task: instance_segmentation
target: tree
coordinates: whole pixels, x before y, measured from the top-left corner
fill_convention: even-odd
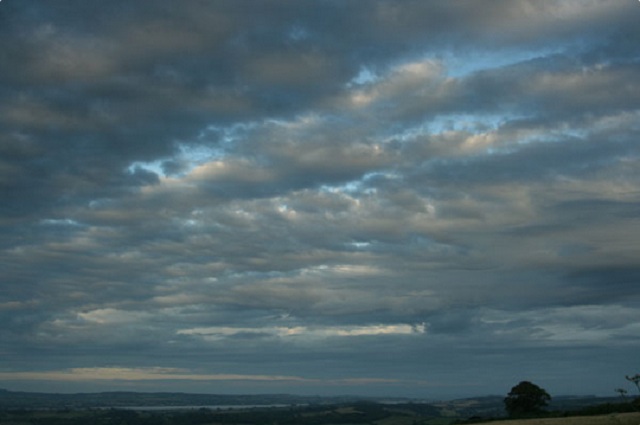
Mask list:
[[[625,376],[626,379],[631,382],[635,384],[635,385],[638,389],[639,392],[640,390],[640,374],[636,374],[632,376]],[[636,410],[640,411],[640,397],[637,398],[632,400],[631,404],[634,408]]]
[[[537,414],[541,412],[551,399],[550,395],[543,389],[532,383],[527,381],[523,381],[513,387],[504,400],[506,410],[510,416],[525,416]]]
[[[620,395],[624,402],[627,393],[629,392],[625,389],[621,388],[618,388],[614,390],[614,391],[620,394]]]
[[[637,374],[633,376],[625,376],[626,379],[635,384],[639,391],[640,391],[640,374]]]

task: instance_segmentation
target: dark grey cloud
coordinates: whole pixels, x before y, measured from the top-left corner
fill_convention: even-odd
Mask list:
[[[554,393],[608,393],[633,369],[638,347],[638,175],[638,5],[631,2],[595,1],[532,2],[315,1],[43,2],[5,0],[0,5],[0,198],[0,262],[3,270],[0,312],[1,379],[14,389],[148,389],[150,385],[200,391],[404,394],[430,397],[504,392],[520,379],[532,379]]]

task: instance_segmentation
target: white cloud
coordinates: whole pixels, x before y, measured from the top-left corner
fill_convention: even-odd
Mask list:
[[[137,322],[145,319],[149,317],[149,313],[145,312],[137,312],[120,310],[112,308],[104,308],[82,312],[77,313],[78,319],[89,323],[93,323],[101,325],[111,325],[131,323]]]
[[[240,327],[214,327],[183,329],[178,331],[177,334],[182,335],[196,335],[208,340],[215,340],[231,336],[245,334],[260,334],[274,336],[280,338],[298,337],[306,339],[320,339],[334,337],[351,337],[385,335],[404,335],[421,334],[426,332],[426,326],[422,324],[411,325],[405,324],[398,324],[396,325],[341,326],[329,326],[321,327],[317,326],[311,327],[301,326],[283,327],[285,326],[271,327],[258,327],[254,328]]]
[[[136,368],[114,367],[97,367],[95,368],[75,368],[66,370],[33,372],[0,372],[0,379],[15,380],[15,379],[28,380],[80,381],[109,380],[137,381],[156,380],[181,380],[204,381],[300,381],[305,379],[296,376],[228,374],[204,374],[194,373],[184,369],[153,367]]]

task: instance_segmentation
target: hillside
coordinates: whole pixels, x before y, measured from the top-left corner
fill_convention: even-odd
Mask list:
[[[475,424],[482,420],[497,418],[502,420],[493,423],[505,425],[577,425],[640,424],[640,413],[620,414],[631,406],[612,403],[612,398],[584,397],[558,397],[556,403],[549,408],[551,414],[566,415],[569,411],[576,415],[612,413],[602,416],[574,417],[558,419],[537,419],[526,421],[504,420],[503,396],[490,396],[435,402],[405,399],[381,399],[351,396],[336,397],[302,396],[282,394],[247,395],[230,395],[171,393],[107,392],[97,393],[61,394],[19,392],[0,390],[0,423],[75,425],[89,423],[147,425],[159,423],[178,424],[262,425],[266,423],[277,423],[283,425],[328,425],[351,424],[400,425],[445,425],[468,422],[471,417]]]
[[[20,409],[77,408],[132,407],[145,406],[149,407],[204,406],[280,406],[323,404],[337,404],[357,401],[366,399],[362,397],[344,396],[329,397],[309,396],[301,396],[285,394],[273,394],[245,395],[184,393],[174,392],[118,392],[74,393],[70,394],[9,391],[0,389],[0,409]]]
[[[564,418],[548,418],[534,419],[508,420],[496,422],[485,422],[476,425],[489,424],[498,425],[636,425],[640,424],[640,411],[633,413],[619,413],[607,415],[595,416],[580,416]]]

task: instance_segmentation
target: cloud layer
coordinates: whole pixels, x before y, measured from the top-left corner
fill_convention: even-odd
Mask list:
[[[0,263],[3,269],[0,297],[0,377],[15,389],[105,389],[104,377],[145,390],[144,380],[168,380],[167,388],[216,392],[320,392],[427,396],[501,393],[526,377],[554,392],[609,394],[625,374],[634,372],[639,345],[640,213],[640,55],[639,4],[628,1],[494,1],[490,2],[342,1],[97,2],[8,0],[0,3],[1,102],[0,107]]]

